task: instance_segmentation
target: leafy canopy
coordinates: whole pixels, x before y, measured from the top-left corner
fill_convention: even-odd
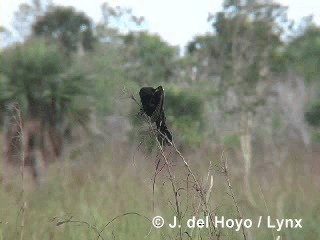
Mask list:
[[[33,34],[40,36],[45,36],[58,41],[65,47],[68,52],[76,51],[80,43],[85,50],[91,50],[94,45],[94,38],[91,20],[82,12],[77,12],[74,8],[70,7],[65,7],[55,6],[50,8],[43,16],[39,17],[33,25]]]
[[[16,101],[23,106],[24,113],[28,116],[45,120],[53,125],[61,122],[67,113],[72,111],[76,98],[84,94],[86,87],[84,83],[85,79],[83,75],[79,72],[73,72],[71,67],[66,61],[58,45],[52,42],[42,38],[33,38],[28,41],[11,48],[7,48],[2,55],[1,74],[2,72],[1,82],[0,97],[3,104]]]

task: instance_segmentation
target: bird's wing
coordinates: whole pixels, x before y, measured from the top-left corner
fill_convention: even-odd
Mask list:
[[[153,106],[152,99],[153,98],[155,89],[151,87],[142,87],[139,92],[140,98],[142,105],[143,112],[145,112],[148,116],[152,117],[151,116],[154,111],[155,106]]]
[[[155,121],[159,120],[159,119],[163,113],[163,108],[164,96],[164,92],[162,87],[160,86],[159,86],[156,91],[155,94],[159,94],[159,102],[156,107],[153,113],[152,114],[151,118],[151,122],[155,122]]]

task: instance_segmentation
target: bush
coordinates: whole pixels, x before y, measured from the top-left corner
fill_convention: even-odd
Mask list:
[[[203,133],[204,123],[203,119],[204,105],[202,98],[190,89],[184,89],[173,86],[167,86],[165,89],[165,101],[164,105],[167,121],[167,125],[173,136],[175,143],[181,148],[195,148],[199,145],[203,137]],[[155,141],[151,140],[154,137],[148,133],[149,129],[142,127],[144,121],[142,117],[137,116],[138,109],[135,106],[131,115],[131,121],[135,129],[139,129],[139,139],[148,143],[148,149],[151,150],[155,145]],[[135,135],[134,133],[131,137]]]
[[[165,105],[167,117],[168,124],[173,133],[174,138],[175,142],[183,148],[185,147],[192,148],[197,147],[200,143],[202,139],[203,135],[203,127],[204,123],[203,121],[204,103],[202,98],[196,92],[191,89],[184,89],[176,87],[169,87],[166,92],[166,101]]]
[[[317,103],[312,104],[308,111],[305,114],[305,118],[308,123],[312,126],[316,127],[320,125],[320,102],[315,102]]]
[[[25,115],[34,118],[39,118],[53,125],[61,123],[66,116],[83,113],[88,110],[79,105],[79,101],[88,91],[88,82],[83,74],[79,71],[75,71],[65,58],[58,45],[43,38],[32,38],[26,42],[7,49],[3,52],[2,59],[1,72],[2,76],[0,86],[0,103],[4,104],[16,101],[20,106]]]

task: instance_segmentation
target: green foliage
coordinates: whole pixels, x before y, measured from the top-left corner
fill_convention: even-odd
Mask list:
[[[177,118],[181,117],[185,117],[193,121],[197,121],[202,118],[201,117],[203,113],[204,108],[203,107],[203,100],[194,92],[190,89],[185,89],[177,87],[169,87],[167,88],[166,89],[166,107],[168,115],[176,116]]]
[[[165,110],[167,115],[168,122],[173,132],[174,140],[183,147],[189,147],[193,148],[199,145],[203,137],[203,133],[202,131],[204,123],[204,102],[200,95],[191,89],[186,89],[175,87],[166,88]]]
[[[282,125],[281,119],[279,113],[275,113],[275,111],[272,115],[272,129],[279,129],[283,126]]]
[[[287,50],[286,47],[282,46],[277,46],[279,47],[275,47],[270,56],[270,60],[269,65],[270,63],[270,68],[272,72],[277,74],[287,72],[289,66],[288,63],[288,57],[286,51]]]
[[[88,87],[84,85],[85,80],[80,71],[75,72],[69,64],[65,61],[60,49],[57,45],[44,39],[39,38],[37,39],[31,39],[27,42],[5,50],[3,54],[1,69],[3,76],[1,79],[2,86],[0,90],[2,102],[7,102],[17,101],[23,108],[23,112],[29,116],[43,119],[53,125],[61,121],[66,114],[72,112],[76,97],[83,95]]]
[[[33,25],[33,34],[39,36],[45,36],[58,41],[65,47],[68,52],[76,51],[80,43],[85,50],[91,50],[93,47],[95,39],[94,38],[91,20],[82,12],[77,12],[74,8],[70,7],[62,7],[58,6],[56,7],[49,8],[47,12],[41,17],[39,17]]]
[[[242,1],[226,0],[221,11],[211,16],[208,21],[212,23],[213,33],[196,37],[187,47],[187,56],[194,60],[191,73],[195,75],[194,80],[197,81],[210,82],[213,87],[205,88],[204,92],[210,89],[215,90],[217,94],[207,94],[210,96],[215,96],[217,101],[217,107],[221,108],[221,112],[228,112],[234,115],[240,114],[244,112],[255,112],[257,108],[263,106],[266,102],[267,97],[271,94],[271,84],[266,82],[271,80],[275,74],[282,73],[287,70],[285,51],[285,47],[282,38],[285,22],[286,8],[276,3],[256,1]],[[232,106],[224,102],[226,99],[230,99],[232,94],[236,100]],[[257,89],[262,86],[265,86],[262,93],[257,94]],[[209,97],[205,99],[212,102],[216,101]]]
[[[320,127],[320,102],[315,102],[317,103],[313,103],[309,109],[305,114],[305,118],[308,123],[312,126],[318,127],[319,125]]]
[[[137,32],[131,33],[123,37],[125,45],[125,50],[127,53],[127,71],[130,78],[134,81],[141,84],[152,84],[162,82],[168,82],[170,78],[173,74],[174,66],[174,61],[177,54],[177,50],[173,47],[169,46],[166,42],[162,41],[159,36],[155,35],[151,35],[147,33],[143,32]]]
[[[278,23],[278,19],[283,15],[285,10],[279,5],[267,4],[258,5],[260,4],[257,2],[251,3],[247,2],[249,11],[246,7],[240,6],[238,1],[225,1],[225,7],[224,11],[218,13],[214,20],[213,24],[219,44],[218,47],[223,53],[223,57],[226,58],[225,67],[225,71],[230,71],[230,68],[242,75],[242,80],[246,88],[253,86],[261,79],[261,70],[272,62],[273,57],[278,50],[282,43],[280,39],[281,27]],[[244,41],[250,43],[250,47],[239,43]],[[235,63],[235,61],[244,61],[241,63]],[[233,68],[240,68],[240,71]],[[249,4],[253,4],[251,9]]]
[[[239,135],[233,134],[235,135],[230,135],[225,137],[223,141],[224,144],[229,147],[239,147],[240,145],[240,140]]]
[[[282,25],[286,9],[280,5],[272,3],[261,3],[258,1],[233,1],[224,0],[223,10],[214,15],[209,18],[214,31],[212,35],[198,36],[187,46],[188,52],[191,56],[196,56],[197,61],[195,65],[198,75],[204,75],[208,78],[216,76],[222,77],[220,87],[226,88],[235,86],[240,99],[244,96],[249,96],[255,94],[255,88],[258,82],[265,79],[266,76],[276,69],[277,64],[272,64],[274,61],[281,62],[281,48],[283,44],[281,40],[281,36],[283,29]]]
[[[320,144],[320,133],[318,130],[317,132],[313,132],[312,134],[312,138],[311,136],[312,139],[312,142],[318,144]]]
[[[306,28],[303,32],[296,37],[291,40],[286,50],[286,54],[289,62],[296,70],[304,75],[307,81],[318,79],[320,76],[319,65],[320,67],[320,28],[314,25],[310,25],[310,26]]]
[[[64,63],[63,58],[57,46],[49,43],[42,39],[34,39],[22,44],[10,48],[3,52],[1,71],[5,78],[2,78],[3,85],[1,97],[5,100],[15,100],[27,104],[27,107],[31,114],[39,114],[40,109],[33,109],[37,106],[36,102],[42,99],[42,102],[48,102],[48,89],[50,89],[56,80],[56,76],[64,70]]]
[[[176,117],[175,120],[174,124],[172,124],[174,131],[176,141],[182,149],[194,148],[199,147],[199,145],[203,139],[203,138],[202,134],[200,130],[200,126],[199,122],[194,121],[187,117]],[[173,119],[175,118],[170,118]]]
[[[129,104],[121,105],[128,102],[124,100],[124,94],[123,90],[125,86],[130,89],[130,81],[126,82],[125,73],[123,66],[124,63],[121,48],[115,44],[100,43],[95,46],[96,51],[88,54],[76,62],[76,71],[85,72],[90,78],[91,85],[90,92],[86,92],[93,100],[92,104],[94,105],[99,116],[103,116],[111,114],[123,114],[128,112]]]
[[[223,11],[217,14],[213,26],[215,32],[211,35],[199,36],[189,44],[187,57],[177,59],[177,50],[156,36],[141,32],[130,33],[120,37],[118,30],[112,32],[108,27],[124,17],[130,17],[131,11],[124,12],[120,9],[105,8],[104,14],[109,16],[107,24],[100,29],[100,42],[95,44],[90,19],[71,8],[58,7],[38,18],[33,28],[34,34],[47,38],[31,39],[18,45],[8,47],[1,52],[0,113],[5,104],[16,101],[23,107],[23,114],[40,118],[52,124],[58,125],[66,118],[72,118],[73,122],[84,122],[88,117],[89,109],[94,108],[98,120],[104,121],[106,115],[120,114],[131,117],[134,131],[141,131],[131,139],[144,141],[149,151],[154,150],[155,139],[144,119],[138,115],[139,106],[128,98],[127,89],[134,89],[136,93],[142,85],[155,86],[162,84],[165,88],[165,109],[168,127],[179,149],[193,149],[203,143],[207,128],[204,117],[206,108],[210,105],[212,111],[217,105],[212,98],[224,95],[228,87],[233,87],[240,100],[242,94],[256,96],[256,83],[265,79],[263,73],[265,69],[274,73],[282,73],[291,67],[304,74],[309,80],[319,78],[319,29],[308,30],[292,40],[287,48],[281,42],[281,33],[278,21],[283,9],[279,5],[267,2],[259,5],[260,1],[225,0]],[[140,156],[132,152],[131,142],[121,144],[104,136],[103,145],[105,152],[92,163],[92,157],[98,154],[92,150],[76,149],[71,156],[76,164],[64,164],[64,171],[60,170],[60,163],[50,165],[47,186],[39,191],[27,191],[31,188],[25,178],[25,200],[28,204],[23,214],[17,214],[22,205],[18,191],[21,187],[20,178],[10,178],[15,182],[7,189],[0,188],[0,205],[2,218],[0,224],[0,239],[15,239],[20,231],[24,230],[24,239],[96,239],[96,234],[84,225],[69,222],[58,226],[50,220],[56,216],[65,220],[72,216],[72,220],[81,220],[92,224],[99,229],[106,226],[102,236],[107,239],[159,239],[164,237],[175,238],[179,233],[179,229],[163,229],[150,232],[151,224],[142,217],[127,215],[110,222],[113,218],[127,212],[138,212],[152,219],[156,210],[168,221],[175,213],[168,202],[173,202],[172,187],[167,180],[166,168],[160,163],[155,171],[156,165],[161,156],[146,158],[150,155]],[[261,214],[277,217],[280,211],[284,218],[303,218],[303,229],[286,229],[281,232],[281,238],[294,239],[316,239],[319,234],[319,201],[320,195],[312,173],[300,174],[305,167],[306,159],[295,156],[280,167],[268,169],[261,160],[270,163],[267,155],[254,152],[252,160],[257,160],[251,171],[253,199],[256,206],[252,209],[251,200],[243,189],[242,153],[235,151],[235,157],[230,159],[230,179],[236,194],[241,201],[241,209],[245,218],[258,219]],[[196,176],[208,176],[208,166],[220,171],[221,150],[215,155],[210,143],[192,155],[185,156]],[[215,183],[208,204],[216,207],[219,216],[235,217],[234,205],[231,201],[223,174],[212,174]],[[187,207],[183,204],[190,201],[194,187],[178,189],[185,221],[193,214],[193,202]],[[307,122],[316,127],[320,125],[320,103],[314,103],[305,114]],[[223,138],[223,143],[238,150],[240,146],[239,134],[231,134]],[[263,228],[249,230],[258,239],[273,239],[271,229]],[[242,233],[222,228],[223,239],[243,239]],[[185,170],[173,159],[175,183],[186,182],[179,174]],[[85,50],[95,49],[82,57],[72,53],[65,59],[62,48],[69,53],[76,51],[81,44]],[[192,232],[187,229],[193,239],[206,239],[206,229]],[[273,113],[272,129],[282,129],[281,117]],[[224,126],[223,120],[238,122],[238,118],[225,114],[222,109],[221,114],[227,115],[217,126]],[[314,130],[313,140],[320,143],[320,135]],[[282,155],[282,145],[278,156],[287,154],[285,145]],[[133,113],[128,114],[131,102],[134,106]],[[128,156],[133,156],[133,166],[128,161]],[[255,145],[257,140],[254,132],[252,140]],[[264,128],[260,130],[258,125],[258,132],[265,134]],[[269,191],[262,199],[260,194]],[[76,162],[87,158],[91,161]],[[174,153],[167,157],[175,159]],[[262,187],[257,183],[261,182],[265,183]],[[168,82],[177,84],[168,86]],[[152,189],[153,179],[156,185]],[[227,104],[222,101],[222,108]],[[293,165],[296,159],[299,164]],[[265,211],[267,202],[269,209]]]

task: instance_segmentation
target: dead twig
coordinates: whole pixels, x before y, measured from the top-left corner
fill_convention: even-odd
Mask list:
[[[236,199],[235,194],[233,190],[229,176],[228,170],[227,159],[228,161],[227,157],[225,157],[225,161],[223,163],[223,172],[225,176],[231,195],[232,198],[238,214],[239,219],[243,219],[242,216],[239,206]],[[243,224],[241,226],[242,232],[244,239],[245,240],[247,239],[245,232],[245,230]],[[224,156],[224,152],[223,150],[221,157],[223,160]]]

